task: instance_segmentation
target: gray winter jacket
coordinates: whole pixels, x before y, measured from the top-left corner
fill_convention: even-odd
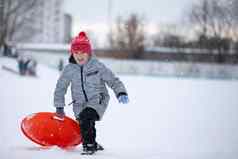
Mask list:
[[[93,55],[88,62],[88,63],[82,66],[78,64],[70,63],[65,67],[60,77],[57,82],[54,94],[54,107],[65,107],[65,96],[68,87],[71,83],[71,94],[73,102],[73,110],[76,118],[82,110],[87,107],[94,108],[97,112],[101,120],[108,105],[109,99],[110,98],[106,87],[106,83],[112,89],[117,97],[123,94],[127,94],[124,84],[113,74],[111,70],[106,67],[105,65],[99,62]]]

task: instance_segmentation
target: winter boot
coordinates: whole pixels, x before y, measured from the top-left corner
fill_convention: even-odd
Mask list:
[[[96,144],[87,144],[83,145],[83,150],[82,155],[92,155],[97,151],[95,145]]]
[[[100,144],[96,143],[95,146],[96,151],[103,151],[104,149]]]

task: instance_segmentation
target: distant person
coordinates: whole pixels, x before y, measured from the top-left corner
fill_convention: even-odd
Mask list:
[[[3,56],[11,56],[12,52],[11,47],[6,43],[4,43],[3,46]]]
[[[26,75],[27,71],[27,58],[22,54],[20,54],[17,59],[18,63],[18,67],[20,75]]]
[[[106,109],[108,105],[109,100],[109,96],[106,84],[113,90],[119,102],[125,104],[129,102],[128,95],[125,87],[118,77],[115,76],[113,72],[102,63],[98,61],[92,52],[90,42],[85,33],[80,31],[79,35],[74,38],[71,43],[71,48],[70,53],[69,63],[64,69],[62,73],[57,82],[56,87],[54,93],[54,105],[56,108],[56,117],[63,120],[65,114],[64,110],[65,102],[65,94],[70,83],[71,83],[71,88],[73,104],[73,109],[76,119],[79,123],[82,137],[83,145],[83,154],[92,154],[99,150],[103,150],[102,146],[96,142],[96,134],[95,121],[101,120]]]
[[[32,76],[36,76],[38,74],[36,73],[37,61],[36,60],[31,58],[31,59],[28,60],[26,64],[27,70],[28,75]]]
[[[15,46],[11,48],[11,57],[16,58],[18,57],[18,51],[16,47]]]
[[[20,54],[17,59],[18,63],[18,67],[20,75],[24,75],[22,76],[26,75],[35,76],[38,74],[36,73],[37,61],[35,59],[28,57],[23,54]]]
[[[64,67],[64,63],[63,59],[60,59],[59,62],[58,66],[58,70],[61,72],[62,71]]]

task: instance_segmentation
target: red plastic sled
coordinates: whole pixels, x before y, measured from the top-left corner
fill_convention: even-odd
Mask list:
[[[70,118],[65,116],[64,120],[60,120],[53,118],[55,117],[55,113],[45,112],[39,112],[41,113],[36,113],[28,116],[23,119],[21,123],[21,129],[25,136],[31,140],[32,141],[42,146],[58,146],[62,148],[73,147],[81,143],[81,139],[80,128],[77,122],[74,120]]]

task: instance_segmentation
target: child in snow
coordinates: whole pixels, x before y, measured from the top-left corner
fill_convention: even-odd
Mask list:
[[[91,154],[98,150],[103,150],[103,147],[96,142],[96,136],[95,121],[101,120],[106,109],[110,98],[106,86],[106,84],[113,90],[119,102],[120,103],[127,104],[129,101],[128,97],[127,92],[124,85],[119,78],[115,76],[111,70],[106,67],[103,63],[99,62],[93,54],[91,48],[90,42],[85,33],[80,31],[79,35],[74,38],[71,43],[69,63],[64,69],[60,77],[57,82],[54,94],[54,105],[56,108],[56,113],[57,117],[63,118],[65,114],[64,112],[65,100],[64,96],[70,83],[71,85],[71,92],[73,103],[73,108],[74,114],[76,118],[80,125],[83,142],[83,149],[84,153]]]

